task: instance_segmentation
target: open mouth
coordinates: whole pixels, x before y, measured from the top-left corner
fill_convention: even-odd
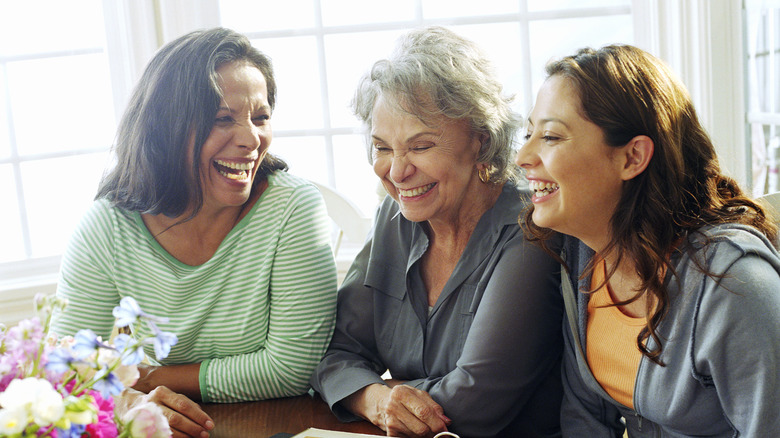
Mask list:
[[[407,198],[417,197],[422,195],[426,193],[432,189],[438,183],[431,183],[426,185],[417,187],[412,189],[402,189],[398,188],[398,192],[400,196]]]
[[[239,163],[220,160],[214,160],[213,164],[216,170],[223,176],[229,179],[237,181],[243,181],[249,178],[251,171],[254,167],[254,162]]]
[[[540,198],[549,195],[553,193],[559,189],[559,184],[552,182],[534,181],[530,181],[529,184],[530,189],[534,192],[534,197]]]

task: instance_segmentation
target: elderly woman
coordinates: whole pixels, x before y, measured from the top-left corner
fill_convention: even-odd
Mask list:
[[[177,334],[179,339],[164,362],[143,368],[140,379],[124,401],[148,399],[161,405],[176,436],[200,436],[214,424],[193,400],[208,402],[233,402],[305,394],[310,376],[325,350],[335,321],[336,276],[324,203],[315,186],[285,172],[286,165],[268,153],[276,88],[270,59],[253,47],[245,36],[223,28],[190,33],[164,46],[146,67],[120,125],[115,148],[116,164],[101,181],[96,200],[73,236],[63,260],[57,294],[70,302],[63,312],[54,316],[53,331],[65,335],[87,327],[107,339],[113,327],[112,309],[124,297],[132,297],[150,314],[169,317],[169,322],[157,322],[160,329]],[[133,327],[135,335],[145,336],[146,327]]]
[[[362,80],[354,100],[354,110],[370,130],[370,147],[374,169],[389,194],[379,209],[373,233],[349,271],[339,292],[336,331],[327,352],[312,378],[312,384],[342,421],[363,417],[395,436],[428,436],[448,429],[466,436],[559,436],[559,422],[562,301],[558,289],[558,269],[552,258],[526,241],[516,221],[528,197],[515,186],[517,168],[511,164],[512,144],[518,122],[492,73],[491,64],[474,44],[446,29],[436,27],[412,31],[402,38],[392,58],[378,61]],[[385,381],[381,376],[387,369],[393,377]]]
[[[627,428],[630,437],[776,437],[780,431],[780,257],[771,243],[778,231],[764,208],[746,196],[739,186],[721,172],[712,142],[698,120],[688,92],[661,61],[634,46],[615,46],[582,50],[547,66],[548,74],[529,119],[527,141],[517,156],[534,190],[533,208],[525,218],[531,237],[544,238],[555,231],[566,234],[563,256],[569,271],[562,281],[567,313],[562,427],[566,437],[621,437]]]

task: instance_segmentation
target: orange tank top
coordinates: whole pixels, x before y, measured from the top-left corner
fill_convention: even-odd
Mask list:
[[[609,395],[621,404],[633,409],[633,396],[636,377],[642,355],[636,344],[637,336],[647,322],[645,317],[632,317],[625,314],[616,306],[604,307],[615,303],[607,286],[602,284],[606,277],[606,264],[602,259],[594,270],[591,282],[591,289],[601,285],[599,289],[592,293],[588,306],[588,313],[586,350],[587,360],[596,379]]]

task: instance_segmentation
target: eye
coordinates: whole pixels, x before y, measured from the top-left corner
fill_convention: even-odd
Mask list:
[[[232,116],[223,116],[221,117],[217,117],[215,121],[215,123],[220,124],[227,124],[235,122]]]
[[[550,135],[546,135],[542,137],[543,140],[547,142],[553,142],[561,139],[558,137]]]
[[[252,119],[255,124],[260,125],[264,124],[265,123],[270,120],[271,117],[270,114],[262,114],[262,115],[255,117]]]

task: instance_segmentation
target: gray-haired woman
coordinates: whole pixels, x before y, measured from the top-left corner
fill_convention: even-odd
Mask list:
[[[519,123],[491,70],[491,64],[473,43],[440,26],[409,32],[389,59],[378,61],[360,83],[353,103],[356,114],[368,127],[373,168],[390,195],[380,207],[372,236],[355,260],[339,293],[336,333],[311,382],[342,421],[364,417],[394,436],[428,436],[448,429],[466,436],[559,436],[560,376],[562,303],[553,259],[525,240],[516,220],[528,196],[516,187],[517,169],[511,162],[512,144]],[[380,376],[389,369],[393,379],[383,380]]]

